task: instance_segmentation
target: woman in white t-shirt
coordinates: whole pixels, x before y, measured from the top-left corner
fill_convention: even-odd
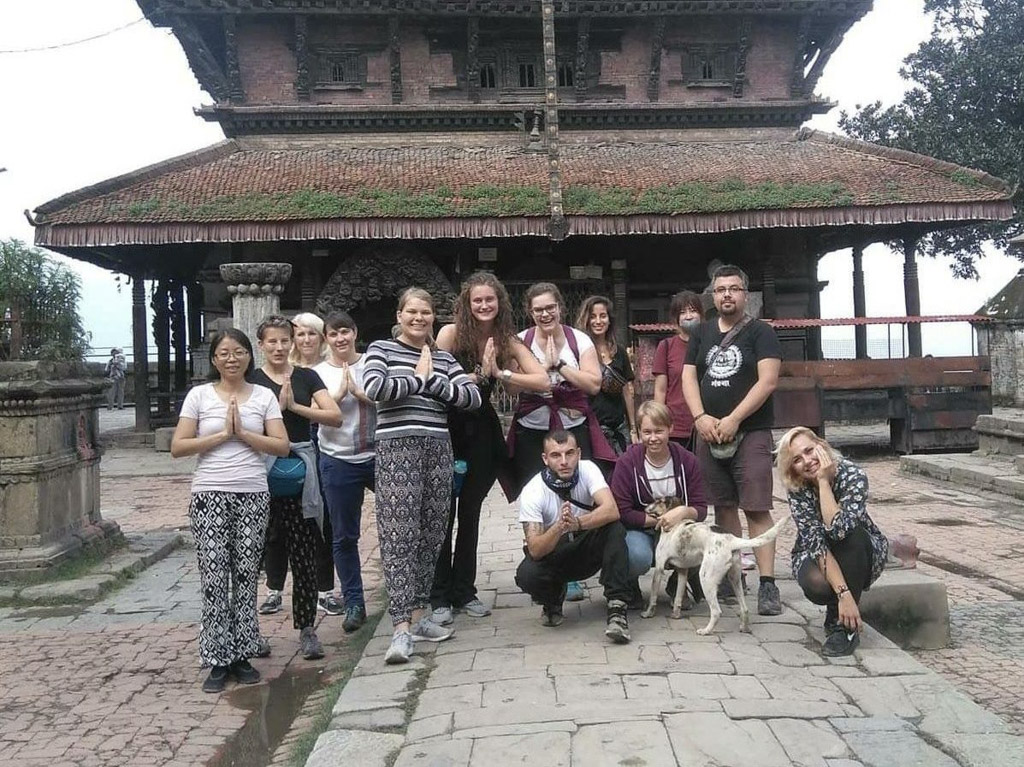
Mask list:
[[[202,665],[213,667],[203,686],[204,692],[221,693],[230,674],[242,684],[258,683],[260,676],[247,660],[259,653],[260,641],[256,604],[258,573],[269,512],[269,498],[265,454],[287,456],[289,443],[278,401],[270,389],[246,382],[254,367],[252,345],[244,333],[233,328],[216,333],[210,345],[210,359],[213,382],[194,387],[185,398],[171,445],[173,457],[198,455],[189,511],[200,571],[203,603],[199,642]]]
[[[524,392],[520,395],[513,426],[509,432],[508,442],[516,483],[512,501],[526,483],[543,468],[542,456],[544,434],[556,429],[564,429],[573,434],[584,458],[615,462],[616,454],[605,438],[591,409],[588,397],[599,393],[601,384],[601,372],[596,350],[587,334],[562,324],[564,302],[558,287],[551,283],[537,283],[528,289],[525,296],[525,309],[534,321],[534,326],[518,334],[548,374],[552,391],[542,393]]]

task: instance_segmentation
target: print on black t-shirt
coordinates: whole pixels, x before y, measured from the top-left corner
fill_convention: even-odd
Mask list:
[[[730,414],[756,383],[758,379],[757,364],[761,359],[782,359],[781,346],[772,327],[759,320],[752,320],[734,339],[730,346],[719,353],[710,371],[708,365],[714,357],[726,333],[720,330],[716,319],[702,324],[687,351],[686,364],[696,366],[704,411],[713,417],[721,418]],[[746,431],[771,428],[773,423],[772,396],[739,426]]]

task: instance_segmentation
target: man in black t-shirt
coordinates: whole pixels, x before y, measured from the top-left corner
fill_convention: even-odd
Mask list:
[[[738,509],[743,508],[751,538],[772,527],[772,395],[777,385],[782,356],[780,343],[772,327],[759,320],[745,317],[746,294],[749,286],[746,274],[736,266],[724,265],[715,270],[712,279],[712,293],[719,318],[703,323],[688,348],[683,374],[683,393],[697,432],[696,449],[710,503],[714,505],[716,522],[732,534],[742,535]],[[759,572],[758,611],[761,615],[781,614],[780,594],[774,580],[775,542],[754,550]],[[741,327],[728,345],[722,348],[722,341],[735,327]]]

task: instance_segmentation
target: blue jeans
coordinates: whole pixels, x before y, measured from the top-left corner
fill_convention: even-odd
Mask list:
[[[321,482],[324,499],[330,519],[332,532],[332,552],[346,606],[365,606],[358,545],[361,529],[361,510],[366,489],[374,491],[375,463],[374,459],[361,463],[352,463],[321,454],[320,461]]]
[[[652,566],[656,541],[655,533],[644,530],[628,529],[625,537],[628,554],[628,575],[631,580],[635,579],[647,572]]]

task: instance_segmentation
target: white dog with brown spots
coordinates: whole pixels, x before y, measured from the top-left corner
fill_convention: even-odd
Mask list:
[[[727,575],[738,599],[740,615],[740,631],[749,633],[749,612],[742,589],[740,551],[744,548],[756,548],[772,542],[789,519],[788,513],[765,533],[752,539],[739,538],[719,528],[706,523],[687,520],[678,524],[669,531],[662,533],[655,551],[655,565],[651,590],[647,608],[641,614],[642,619],[655,616],[657,601],[665,571],[670,567],[678,572],[676,593],[673,601],[672,618],[682,618],[682,603],[686,590],[687,576],[689,569],[698,567],[702,589],[710,609],[710,619],[705,627],[696,631],[702,636],[712,632],[722,613],[717,594],[719,584]]]

